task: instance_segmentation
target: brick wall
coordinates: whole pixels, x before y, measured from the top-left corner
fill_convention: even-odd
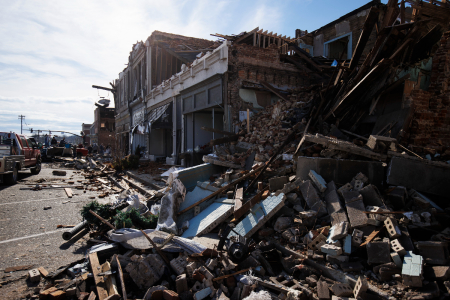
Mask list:
[[[419,146],[439,146],[450,147],[450,89],[449,85],[450,81],[450,31],[444,34],[440,42],[440,46],[433,58],[433,62],[431,74],[431,83],[428,91],[418,90],[413,90],[408,100],[414,104],[415,110],[410,130],[409,143]]]
[[[238,120],[239,112],[248,109],[252,109],[252,103],[244,102],[239,95],[239,90],[242,86],[243,80],[256,83],[261,81],[265,81],[276,87],[290,87],[288,88],[307,86],[310,84],[309,78],[304,75],[292,64],[280,62],[280,54],[278,48],[275,44],[271,44],[268,48],[260,48],[245,44],[239,44],[229,47],[229,54],[228,79],[227,94],[228,102],[231,106],[232,124]]]

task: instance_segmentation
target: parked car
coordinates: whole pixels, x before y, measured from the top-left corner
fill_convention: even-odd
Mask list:
[[[28,138],[24,135],[18,134],[11,132],[0,132],[0,183],[5,182],[11,184],[15,184],[18,179],[18,172],[20,171],[29,169],[32,174],[38,174],[41,170],[41,154],[37,144],[34,138]]]

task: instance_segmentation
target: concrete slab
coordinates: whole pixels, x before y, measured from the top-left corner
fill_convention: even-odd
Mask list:
[[[400,186],[404,186],[408,188],[413,188],[418,191],[444,197],[448,197],[450,193],[450,178],[448,175],[450,171],[450,165],[443,163],[436,163],[425,160],[408,159],[396,157],[393,157],[389,165],[386,180],[388,184]],[[415,170],[410,172],[405,172],[405,170]]]
[[[297,168],[297,172],[296,174],[298,179],[307,180],[309,179],[309,174],[310,170],[313,170],[322,176],[326,182],[333,181],[338,184],[344,184],[352,181],[353,177],[360,172],[366,175],[371,183],[379,187],[381,187],[384,177],[384,168],[382,162],[348,160],[328,158],[308,157],[302,156],[298,158]]]
[[[308,180],[307,180],[301,184],[299,188],[300,188],[301,193],[307,204],[310,209],[315,211],[318,212],[319,217],[323,215],[327,214],[326,206],[325,204],[320,198],[314,186],[313,185],[312,181]]]

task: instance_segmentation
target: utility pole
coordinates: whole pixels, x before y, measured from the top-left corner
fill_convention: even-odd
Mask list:
[[[22,130],[23,126],[22,128],[22,123],[25,118],[25,116],[21,115],[18,116],[18,117],[21,121],[21,133],[22,135]]]

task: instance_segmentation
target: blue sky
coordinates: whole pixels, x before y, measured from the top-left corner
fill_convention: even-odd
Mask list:
[[[19,114],[26,115],[24,128],[28,134],[28,128],[39,129],[61,130],[79,133],[82,123],[92,123],[94,118],[94,103],[100,96],[112,99],[112,95],[105,91],[99,91],[91,88],[92,84],[106,86],[124,69],[133,43],[146,39],[154,30],[214,40],[210,33],[235,34],[258,27],[287,36],[294,36],[296,28],[312,31],[369,2],[349,0],[342,1],[320,0],[253,1],[225,0],[210,1],[202,0],[185,1],[181,0],[149,1],[49,1],[0,0],[0,84],[0,131],[20,131]]]

